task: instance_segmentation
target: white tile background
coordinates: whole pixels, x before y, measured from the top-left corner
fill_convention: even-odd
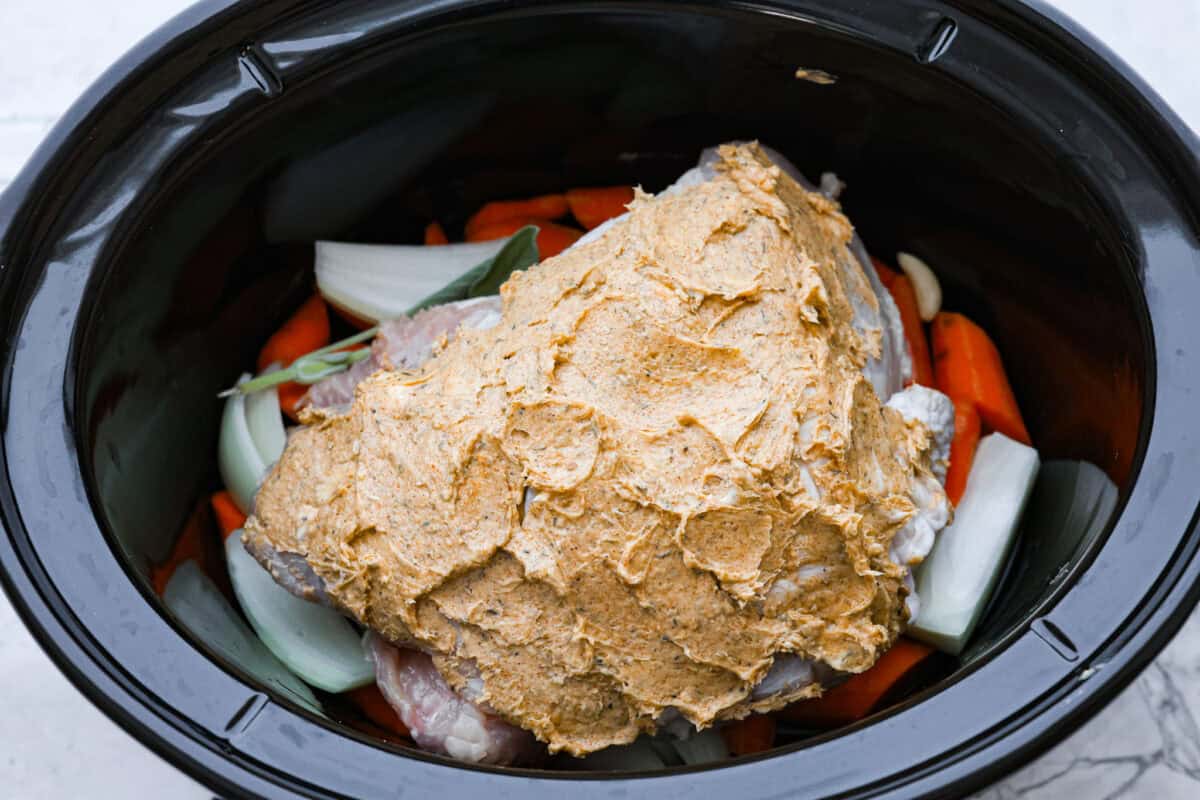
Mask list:
[[[85,701],[42,654],[5,599],[0,596],[0,686],[4,700],[0,718],[0,798],[207,798],[212,795],[143,748]],[[1200,734],[1190,713],[1182,732],[1188,741],[1162,741],[1155,732],[1162,726],[1155,707],[1181,703],[1200,714],[1200,622],[1195,616],[1181,635],[1137,684],[1124,693],[1109,709],[1054,751],[984,794],[991,799],[1127,796],[1173,800],[1200,797],[1200,763],[1179,764],[1179,748],[1198,761]],[[141,38],[188,4],[182,0],[124,0],[114,3],[85,0],[0,0],[0,190],[11,180],[56,119],[107,66]],[[1195,130],[1200,128],[1200,0],[1054,0],[1054,4],[1087,26],[1145,77]]]

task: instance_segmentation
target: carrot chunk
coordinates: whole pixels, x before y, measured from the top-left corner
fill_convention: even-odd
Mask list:
[[[955,412],[955,431],[951,446],[945,485],[946,494],[954,505],[958,505],[966,488],[967,480],[975,452],[981,433],[981,422],[974,405],[967,400],[954,400]]]
[[[431,246],[444,245],[450,242],[443,228],[436,220],[427,225],[424,231],[424,245]]]
[[[287,382],[277,387],[281,410],[294,422],[299,423],[299,403],[308,390],[308,386],[294,382]]]
[[[934,652],[931,647],[907,638],[900,638],[871,668],[850,678],[844,683],[827,691],[819,698],[797,702],[778,712],[783,718],[816,727],[834,727],[851,723],[863,718],[873,711],[887,692]]]
[[[890,267],[878,258],[872,256],[871,260],[876,271],[883,285],[890,290],[894,281],[900,273]]]
[[[774,743],[776,723],[773,717],[763,714],[755,714],[726,725],[720,729],[722,735],[732,755],[738,756],[760,752],[770,749]]]
[[[587,230],[592,230],[608,220],[624,214],[635,196],[633,186],[610,186],[608,187],[588,187],[571,189],[565,194],[572,216]]]
[[[318,295],[314,295],[305,302],[268,340],[258,355],[257,367],[260,372],[271,364],[277,362],[286,367],[296,359],[329,343],[330,331],[329,317],[324,300]]]
[[[393,708],[386,700],[376,684],[372,683],[347,692],[347,696],[362,712],[373,723],[386,730],[401,736],[409,736],[409,731]]]
[[[150,573],[151,584],[156,594],[161,597],[170,579],[177,568],[189,560],[194,560],[203,573],[212,576],[214,563],[212,542],[216,541],[211,532],[212,522],[202,500],[186,521],[168,556],[162,563],[151,568]]]
[[[317,294],[310,298],[270,337],[258,355],[257,368],[261,372],[274,362],[286,367],[300,357],[329,344],[330,338],[330,326],[328,310],[325,301]],[[278,385],[278,394],[281,408],[291,419],[296,420],[296,404],[308,388],[298,383],[290,382]]]
[[[930,387],[934,386],[934,373],[931,362],[928,342],[916,301],[916,296],[911,283],[906,275],[890,267],[879,259],[872,256],[872,262],[882,282],[891,295],[899,311],[906,341],[908,345],[913,364],[913,383]]]
[[[539,229],[537,240],[539,258],[543,260],[557,255],[569,247],[583,235],[581,231],[542,219],[532,218],[513,218],[476,229],[473,233],[468,234],[468,241],[472,242],[489,241],[510,236],[526,225],[536,225]]]
[[[936,387],[954,399],[967,401],[973,404],[982,422],[986,427],[1027,445],[1032,443],[995,345],[981,328],[962,314],[941,311],[931,323]]]
[[[924,327],[918,311],[915,293],[908,277],[902,274],[897,274],[890,287],[890,291],[899,311],[906,340],[908,344],[913,364],[913,383],[929,387],[935,386],[935,378],[930,356],[930,350]]]
[[[483,206],[467,221],[464,232],[467,241],[487,241],[476,236],[480,230],[497,223],[520,219],[534,219],[553,220],[565,216],[569,210],[566,196],[562,194],[548,194],[526,199],[488,202]]]
[[[213,494],[209,500],[223,538],[224,540],[233,532],[243,527],[247,518],[236,505],[232,496],[228,491],[222,490]]]

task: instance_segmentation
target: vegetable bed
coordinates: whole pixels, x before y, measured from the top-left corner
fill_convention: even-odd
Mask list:
[[[241,530],[261,480],[285,449],[288,423],[303,420],[302,400],[309,386],[371,357],[370,341],[382,323],[445,303],[495,295],[508,276],[562,251],[624,210],[635,194],[631,186],[572,188],[564,193],[488,202],[466,221],[462,242],[451,242],[441,224],[430,221],[421,244],[392,245],[316,242],[313,261],[316,290],[261,348],[255,374],[246,373],[226,392],[217,453],[223,487],[210,497],[212,515],[193,516],[168,558],[153,569],[153,586],[180,621],[219,654],[301,706],[388,741],[408,743],[408,730],[374,686],[375,673],[355,625],[333,610],[289,594],[242,546]],[[911,697],[953,671],[988,605],[1022,528],[1023,512],[1040,484],[1052,485],[1042,503],[1061,503],[1059,489],[1069,482],[1068,508],[1047,511],[1066,528],[1084,528],[1112,507],[1116,488],[1098,469],[1082,462],[1055,462],[1043,471],[996,346],[982,327],[963,315],[942,309],[943,297],[936,270],[915,255],[899,253],[899,271],[876,259],[873,265],[898,309],[913,366],[913,383],[941,390],[953,400],[955,429],[944,486],[957,511],[953,524],[938,536],[932,552],[915,573],[920,605],[907,634],[867,672],[849,677],[817,699],[798,702],[772,715],[755,715],[679,741],[648,737],[577,760],[558,755],[551,764],[572,769],[655,769],[678,764],[703,764],[761,751],[859,721]]]

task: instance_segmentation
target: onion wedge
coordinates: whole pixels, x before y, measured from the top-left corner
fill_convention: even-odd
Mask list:
[[[920,611],[908,631],[910,635],[953,655],[958,655],[971,635],[997,581],[1007,553],[1016,536],[1022,513],[1030,495],[1038,472],[1039,458],[1035,450],[997,432],[980,440],[969,475],[966,488],[953,523],[938,535],[931,553],[917,571],[917,592],[921,599]]]
[[[413,245],[381,245],[318,241],[315,246],[315,274],[318,289],[324,298],[333,305],[358,317],[375,323],[401,317],[428,297],[500,252],[508,240],[433,246]]]
[[[1052,460],[1042,464],[1031,502],[1031,521],[1027,533],[1039,542],[1040,560],[1061,565],[1070,564],[1076,548],[1083,542],[1099,534],[1108,521],[1117,503],[1119,492],[1114,482],[1098,467],[1088,462],[1065,460]]]
[[[223,482],[241,511],[247,515],[251,512],[255,495],[268,467],[252,434],[246,416],[247,397],[235,392],[226,399],[219,436],[218,465]],[[249,379],[249,374],[243,374],[238,383]],[[277,399],[274,412],[278,413]]]
[[[323,714],[320,703],[307,686],[281,663],[247,627],[210,579],[200,570],[195,561],[188,560],[176,569],[163,592],[163,602],[183,626],[220,656],[287,698],[318,714]]]
[[[268,389],[246,395],[244,402],[244,412],[248,430],[262,461],[268,468],[280,459],[286,445],[286,433],[278,396],[278,388],[273,386]]]
[[[340,693],[372,683],[375,679],[374,667],[364,654],[358,634],[347,620],[333,609],[305,601],[287,591],[245,550],[240,529],[229,536],[225,543],[228,570],[235,595],[260,640],[292,672],[311,685],[332,693]]]

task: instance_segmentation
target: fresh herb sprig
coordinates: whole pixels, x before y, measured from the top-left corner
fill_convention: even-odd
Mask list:
[[[342,349],[369,340],[375,336],[379,328],[375,326],[345,339],[299,357],[286,368],[265,373],[221,392],[218,396],[224,398],[236,394],[249,394],[289,382],[295,382],[310,385],[324,378],[347,369],[352,365],[369,357],[370,348],[351,350]]]
[[[536,225],[527,225],[512,235],[498,253],[463,274],[443,288],[425,298],[408,312],[410,316],[420,310],[433,306],[472,298],[498,294],[500,286],[515,272],[534,265],[540,260],[536,239],[539,229]]]

